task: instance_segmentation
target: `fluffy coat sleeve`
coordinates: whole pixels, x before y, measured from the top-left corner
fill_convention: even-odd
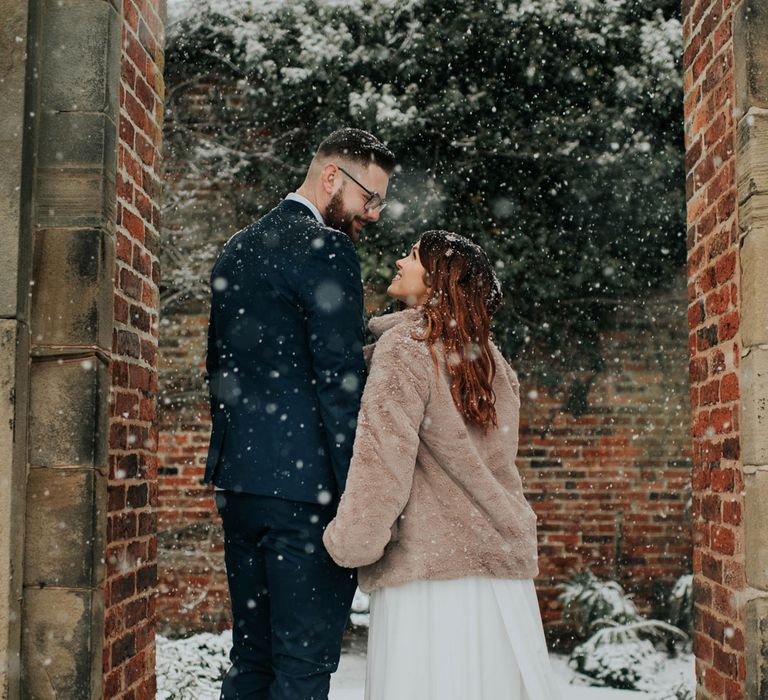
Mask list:
[[[419,432],[430,390],[429,354],[423,342],[412,340],[408,334],[393,331],[384,334],[376,344],[371,362],[371,368],[363,396],[348,479],[336,516],[326,529],[323,539],[327,550],[339,565],[350,568],[366,566],[380,559],[392,536],[393,527],[409,499],[419,444]]]

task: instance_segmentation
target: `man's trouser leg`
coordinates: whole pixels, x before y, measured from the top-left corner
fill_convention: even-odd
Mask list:
[[[335,565],[323,547],[322,534],[336,508],[244,494],[225,492],[216,496],[225,528],[225,551],[233,614],[233,634],[232,667],[221,690],[223,699],[323,700],[327,697],[331,673],[337,669],[343,632],[356,583],[354,572]]]

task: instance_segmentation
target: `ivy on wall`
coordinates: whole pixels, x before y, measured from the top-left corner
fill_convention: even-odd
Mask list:
[[[205,282],[216,251],[234,230],[263,214],[300,183],[315,146],[332,129],[351,125],[373,131],[395,151],[401,161],[388,195],[391,204],[380,223],[367,229],[359,249],[366,283],[374,289],[390,279],[395,261],[425,229],[444,228],[466,234],[484,246],[496,264],[506,298],[496,320],[496,337],[509,356],[531,355],[528,365],[546,384],[572,371],[599,372],[603,361],[597,337],[621,308],[627,310],[681,273],[685,259],[684,186],[680,62],[682,37],[676,2],[628,0],[467,0],[446,6],[441,1],[297,0],[274,1],[209,0],[179,12],[169,27],[167,54],[168,112],[167,140],[173,162],[185,164],[170,186],[165,218],[182,223],[167,232],[164,297],[167,302],[205,294]],[[196,197],[195,179],[208,181],[216,196],[203,201]]]

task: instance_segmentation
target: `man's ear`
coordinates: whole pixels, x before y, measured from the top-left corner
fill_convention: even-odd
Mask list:
[[[329,195],[334,193],[338,186],[338,167],[332,163],[326,163],[323,167],[320,178],[323,189]]]

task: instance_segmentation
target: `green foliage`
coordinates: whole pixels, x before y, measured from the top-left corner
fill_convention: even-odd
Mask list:
[[[660,641],[669,638],[685,639],[687,635],[678,628],[663,621],[638,617],[630,622],[620,623],[604,620],[604,625],[592,635],[588,641],[591,646],[595,648],[606,645],[616,645],[632,643],[645,639]]]
[[[667,648],[670,655],[675,656],[681,650],[690,652],[694,630],[694,613],[693,574],[688,574],[680,577],[670,589],[668,589],[663,611],[658,616],[685,632],[687,636],[681,645],[679,639],[671,638],[667,640]]]
[[[574,649],[569,660],[570,665],[580,672],[593,678],[605,685],[616,688],[632,690],[637,689],[639,684],[657,670],[660,658],[653,645],[647,640],[632,641],[615,645],[592,645],[590,640]]]
[[[687,687],[685,683],[680,683],[680,684],[664,693],[660,693],[654,696],[654,700],[695,700],[695,691],[688,687]]]
[[[569,663],[580,672],[612,687],[628,689],[638,688],[640,683],[652,676],[661,658],[654,645],[656,641],[687,640],[687,635],[677,627],[664,621],[645,618],[638,613],[631,599],[617,582],[600,580],[588,571],[574,573],[563,586],[559,600],[564,604],[563,617],[573,628],[577,636],[584,641],[571,651]]]
[[[692,636],[693,632],[693,576],[689,574],[680,577],[671,590],[668,601],[668,621]]]
[[[613,623],[623,623],[638,620],[638,614],[630,596],[626,595],[620,585],[614,581],[597,579],[589,570],[573,573],[568,581],[561,585],[562,591],[558,598],[563,604],[563,619],[572,626],[578,637],[585,639],[590,636],[595,629],[609,621]]]
[[[496,334],[507,354],[517,355],[531,347],[545,348],[542,377],[554,368],[596,371],[602,366],[597,336],[621,300],[643,296],[681,269],[685,260],[682,126],[680,69],[681,31],[672,2],[628,0],[471,0],[448,4],[436,0],[324,2],[320,0],[227,3],[200,3],[189,17],[169,27],[168,62],[169,105],[177,132],[169,135],[173,147],[229,185],[241,225],[263,213],[297,185],[317,143],[333,129],[347,125],[370,129],[388,143],[402,164],[390,186],[390,209],[363,241],[360,249],[366,281],[375,287],[390,278],[394,260],[427,228],[447,228],[470,236],[487,248],[502,280],[506,300],[497,317]],[[215,80],[219,95],[213,95],[214,129],[202,130],[179,110],[184,88],[203,78]],[[233,102],[222,97],[234,91],[242,98]]]

